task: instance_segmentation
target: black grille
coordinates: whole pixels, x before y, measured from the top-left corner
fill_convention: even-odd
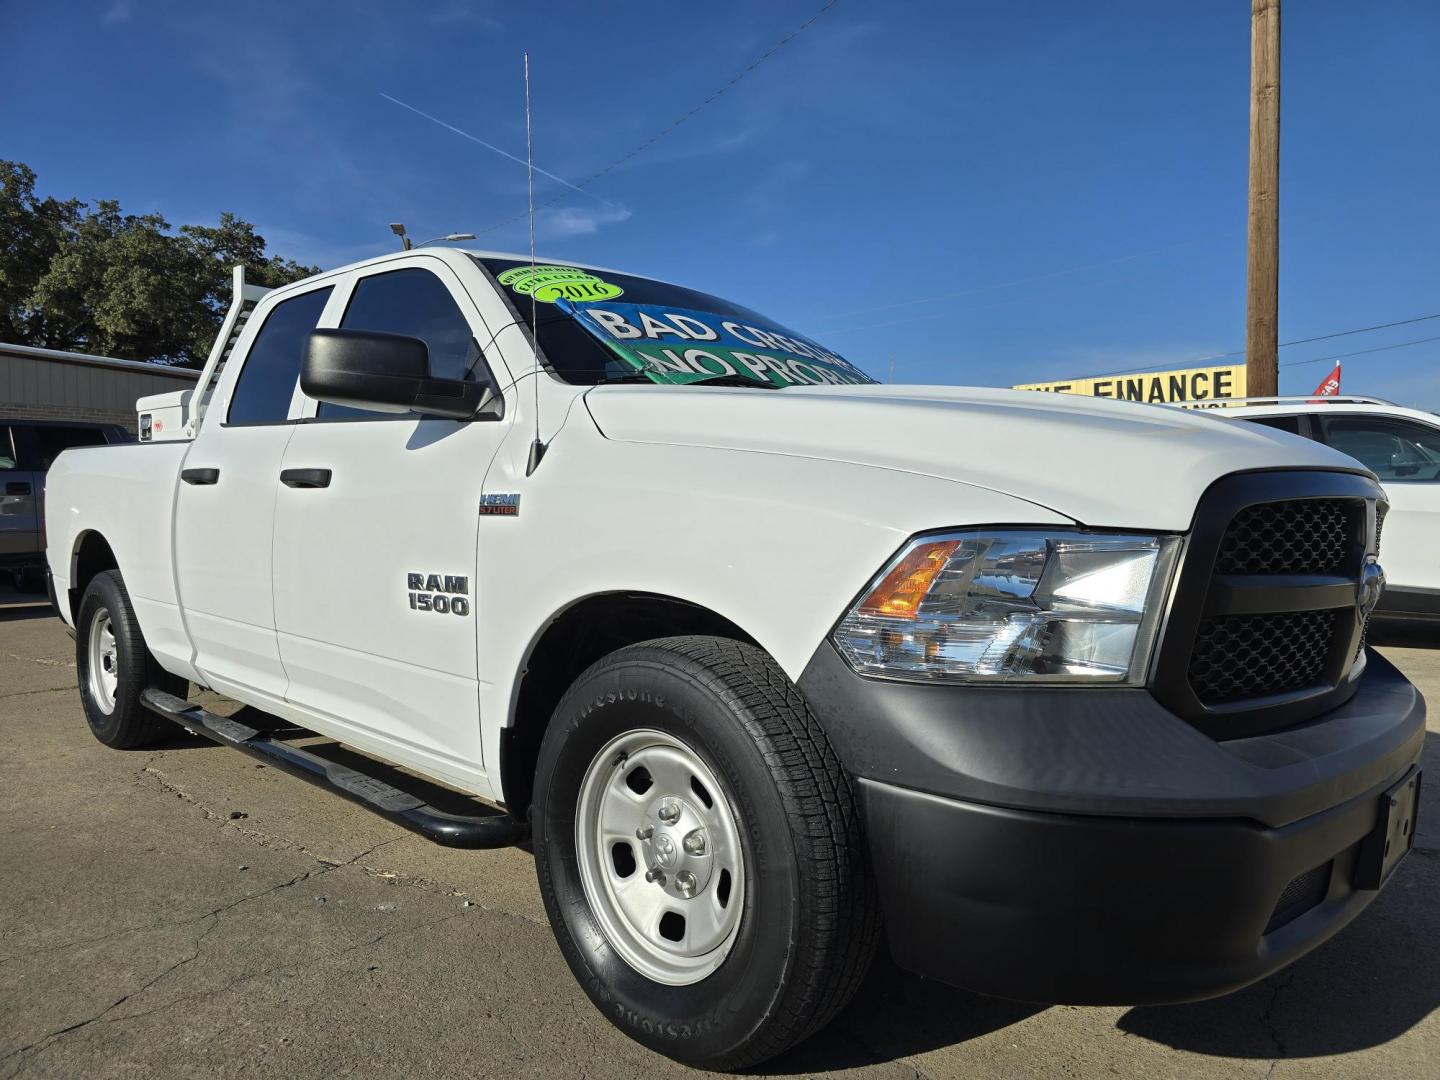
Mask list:
[[[1339,499],[1311,499],[1257,504],[1243,508],[1235,516],[1222,539],[1216,562],[1216,573],[1228,575],[1290,574],[1297,575],[1329,575],[1341,572],[1350,553],[1354,515],[1364,513],[1363,501]]]
[[[1336,625],[1336,611],[1324,610],[1279,614],[1228,616],[1202,619],[1190,658],[1189,679],[1196,697],[1206,706],[1248,698],[1267,696],[1311,687],[1321,683]]]
[[[1377,482],[1358,473],[1302,470],[1258,470],[1225,476],[1211,485],[1198,503],[1150,679],[1153,694],[1173,713],[1216,739],[1244,738],[1296,725],[1325,713],[1353,695],[1359,682],[1348,678],[1361,632],[1357,603],[1366,552],[1374,538],[1372,509],[1384,499]]]
[[[1292,921],[1319,904],[1328,893],[1333,861],[1296,876],[1283,890],[1264,932],[1268,934]]]

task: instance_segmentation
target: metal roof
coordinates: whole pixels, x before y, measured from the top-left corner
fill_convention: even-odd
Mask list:
[[[12,355],[17,357],[118,369],[149,375],[194,380],[198,379],[200,372],[195,369],[98,356],[95,355],[4,343],[0,343],[0,355]]]

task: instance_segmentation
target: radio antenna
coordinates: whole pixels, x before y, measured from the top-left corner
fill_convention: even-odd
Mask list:
[[[538,328],[535,280],[536,260],[535,216],[533,192],[533,156],[530,85],[528,54],[527,50],[523,53],[524,67],[526,138],[527,190],[531,275],[530,301],[532,310],[530,325],[532,349],[535,432],[529,453],[526,476],[533,474],[544,455],[546,447],[541,438],[539,409],[541,368],[538,356]]]

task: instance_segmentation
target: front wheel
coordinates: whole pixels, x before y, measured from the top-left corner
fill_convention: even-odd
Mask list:
[[[541,747],[533,814],[537,867],[546,911],[568,964],[597,1007],[625,1033],[671,1057],[700,1067],[734,1069],[764,1061],[818,1030],[849,1000],[868,967],[879,935],[878,908],[849,781],[798,690],[768,655],[754,646],[723,639],[690,637],[657,640],[619,650],[588,669],[565,695]]]
[[[173,725],[144,708],[139,695],[153,684],[184,697],[186,682],[160,669],[147,649],[121,574],[115,569],[95,575],[83,594],[76,623],[76,660],[82,706],[91,731],[100,742],[112,748],[131,749],[159,742],[173,730]]]

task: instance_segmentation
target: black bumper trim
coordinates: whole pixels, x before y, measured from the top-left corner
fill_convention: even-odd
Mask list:
[[[859,785],[892,953],[900,967],[978,992],[1029,1001],[1075,1004],[1149,1004],[1198,1000],[1230,992],[1284,967],[1340,930],[1377,895],[1351,886],[1360,845],[1375,827],[1383,784],[1342,805],[1277,829],[1248,822],[1103,818],[1030,812],[961,802],[864,779]],[[1317,904],[1278,925],[1271,923],[1285,888],[1300,875],[1330,863],[1329,883]]]
[[[1425,733],[1423,698],[1391,664],[1372,650],[1354,696],[1327,714],[1286,730],[1229,741],[1216,741],[1168,711],[1145,689],[994,687],[892,682],[857,676],[828,642],[819,648],[798,683],[851,775],[963,801],[1024,810],[1145,818],[1236,818],[1277,828],[1340,804],[1400,773],[1419,756]]]

